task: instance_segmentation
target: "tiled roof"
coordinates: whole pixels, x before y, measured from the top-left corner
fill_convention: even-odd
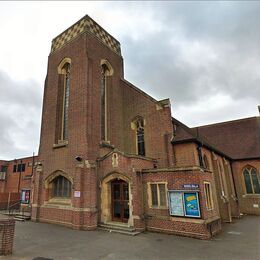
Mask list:
[[[173,144],[175,144],[187,142],[195,142],[206,147],[215,152],[230,159],[231,159],[230,156],[229,156],[222,151],[216,147],[204,136],[199,135],[197,131],[197,129],[191,128],[190,128],[175,118],[172,118],[173,128],[174,137],[172,141]]]
[[[260,117],[252,117],[248,118],[237,120],[214,124],[196,127],[191,129],[194,131],[197,131],[200,136],[205,138],[215,147],[234,159],[239,159],[260,158]]]
[[[194,139],[196,139],[196,134],[195,130],[192,129],[187,126],[179,121],[175,118],[172,118],[173,125],[174,129],[174,142],[180,142],[189,140]]]

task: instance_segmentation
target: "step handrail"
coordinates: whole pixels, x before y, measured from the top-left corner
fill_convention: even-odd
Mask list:
[[[19,210],[20,212],[21,201],[20,200],[16,202],[10,205],[9,204],[8,211],[10,216],[11,210],[12,208],[14,211],[13,207],[19,204]]]

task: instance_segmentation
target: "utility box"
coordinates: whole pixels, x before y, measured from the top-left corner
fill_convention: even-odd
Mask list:
[[[0,215],[0,255],[7,255],[12,254],[13,245],[15,226],[15,220],[11,218],[5,218],[5,217]]]

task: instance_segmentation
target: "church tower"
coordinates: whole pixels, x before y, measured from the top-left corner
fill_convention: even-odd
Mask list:
[[[40,163],[37,168],[37,174],[35,178],[32,219],[63,224],[78,228],[90,229],[96,226],[97,218],[96,214],[97,208],[97,190],[96,169],[93,165],[100,154],[100,146],[112,143],[120,148],[124,145],[116,138],[110,130],[112,126],[120,130],[122,119],[120,81],[123,76],[123,60],[121,54],[120,43],[87,15],[53,39],[50,54],[48,60],[48,69],[45,82],[41,134],[39,152],[39,159]],[[116,109],[120,111],[111,116],[111,112]],[[112,105],[115,100],[116,108]]]

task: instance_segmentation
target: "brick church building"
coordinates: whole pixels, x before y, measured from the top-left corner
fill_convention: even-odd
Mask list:
[[[45,82],[40,143],[37,167],[33,175],[31,188],[33,196],[31,200],[32,220],[60,224],[76,229],[93,230],[100,226],[109,228],[118,227],[139,231],[149,230],[207,239],[221,230],[221,222],[232,222],[232,218],[245,214],[260,214],[260,192],[259,181],[260,159],[260,117],[255,117],[193,128],[189,128],[172,116],[170,99],[156,100],[129,82],[124,79],[123,62],[120,43],[87,15],[53,39],[48,62],[48,68]]]

